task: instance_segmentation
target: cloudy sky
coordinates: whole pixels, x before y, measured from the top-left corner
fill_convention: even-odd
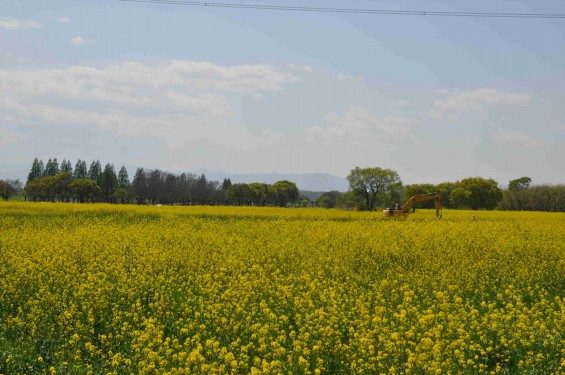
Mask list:
[[[83,159],[134,167],[158,168],[174,172],[201,169],[233,173],[298,173],[323,172],[345,177],[352,168],[375,166],[397,170],[405,183],[453,181],[470,176],[492,177],[504,185],[511,179],[529,175],[535,183],[565,183],[565,19],[545,19],[414,16],[284,11],[207,7],[108,0],[90,1],[59,0],[45,1],[5,0],[0,3],[0,177],[27,172],[34,158]],[[286,5],[344,8],[474,12],[565,13],[564,1],[431,1],[327,0],[323,1],[237,0],[242,4]]]

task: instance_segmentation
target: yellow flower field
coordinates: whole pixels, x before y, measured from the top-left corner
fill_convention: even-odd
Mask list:
[[[419,210],[406,220],[384,221],[379,214],[313,209],[214,207],[149,207],[36,203],[0,203],[0,373],[97,374],[209,373],[214,374],[294,374],[565,373],[565,214],[453,211],[444,210],[443,219],[435,220],[433,211]]]

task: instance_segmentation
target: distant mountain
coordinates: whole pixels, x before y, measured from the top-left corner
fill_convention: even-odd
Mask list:
[[[270,184],[280,180],[288,180],[296,183],[299,190],[313,191],[322,192],[335,190],[344,192],[348,190],[348,181],[343,177],[336,176],[325,173],[292,173],[288,174],[278,173],[263,173],[241,174],[216,172],[200,169],[192,172],[197,175],[204,174],[208,180],[216,180],[221,183],[225,178],[229,178],[234,183],[243,183],[260,182]]]

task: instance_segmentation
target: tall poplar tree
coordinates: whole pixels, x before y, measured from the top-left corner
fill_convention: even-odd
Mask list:
[[[71,175],[72,175],[73,171],[72,166],[70,160],[63,159],[63,160],[60,167],[60,171],[63,172],[67,173]]]
[[[87,178],[88,174],[86,163],[86,162],[80,159],[79,158],[75,166],[75,168],[73,173],[73,177],[76,179],[83,178]]]
[[[135,175],[131,186],[132,192],[136,199],[138,204],[143,204],[147,196],[147,178],[145,172],[143,168],[138,168]]]
[[[123,165],[118,173],[118,187],[123,188],[129,188],[130,184],[130,181],[128,175],[127,169]]]
[[[107,163],[105,167],[103,172],[99,176],[99,185],[104,196],[106,202],[113,202],[113,195],[118,185],[118,181],[113,164]]]
[[[59,172],[59,166],[56,158],[53,159],[49,158],[45,166],[44,175],[45,176],[54,176],[58,174]]]
[[[27,178],[27,183],[28,183],[34,179],[40,177],[42,177],[44,173],[43,166],[43,162],[35,158],[32,164],[32,166]]]
[[[95,160],[97,161],[92,161],[92,162],[88,171],[87,177],[97,183],[99,182],[99,178],[102,172],[102,170],[101,165],[99,160]]]

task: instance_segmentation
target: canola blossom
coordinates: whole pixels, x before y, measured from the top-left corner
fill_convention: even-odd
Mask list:
[[[0,373],[105,374],[296,374],[565,373],[565,215],[556,213],[444,211],[442,220],[435,220],[433,211],[419,210],[404,220],[383,220],[378,213],[307,209],[216,207],[148,207],[30,203],[0,203]]]

